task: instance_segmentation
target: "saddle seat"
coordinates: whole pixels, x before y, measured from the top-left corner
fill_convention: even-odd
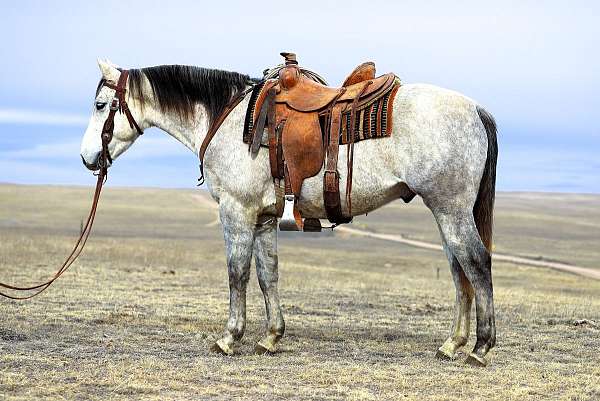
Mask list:
[[[359,101],[370,96],[391,80],[395,79],[395,74],[387,74],[378,78],[374,78],[375,68],[373,63],[365,63],[355,69],[353,72],[345,81],[343,86],[338,88],[330,87],[323,85],[308,78],[297,68],[286,68],[281,71],[279,80],[279,84],[282,90],[276,96],[276,103],[285,103],[291,108],[300,112],[310,112],[322,110],[332,103],[334,99],[339,102],[342,101],[353,101],[358,97]],[[365,74],[362,69],[365,64],[374,67]],[[368,81],[372,81],[366,89],[365,86]]]

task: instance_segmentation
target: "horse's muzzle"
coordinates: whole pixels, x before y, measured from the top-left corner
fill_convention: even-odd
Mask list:
[[[87,161],[86,160],[82,154],[81,157],[82,161],[86,168],[92,171],[96,171],[100,169],[99,162],[99,158],[100,154],[99,154],[95,157],[94,162],[90,163]]]

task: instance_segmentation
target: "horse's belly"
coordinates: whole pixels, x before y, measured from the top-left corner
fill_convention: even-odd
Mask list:
[[[368,213],[394,200],[401,198],[408,202],[415,196],[404,182],[400,181],[391,174],[386,174],[375,177],[369,177],[361,171],[354,171],[354,176],[351,197],[352,215],[356,216]],[[323,219],[327,217],[324,206],[323,193],[323,170],[318,175],[304,181],[299,202],[299,209],[304,218],[318,218]],[[340,172],[340,195],[343,211],[346,216],[350,213],[346,197],[346,177],[344,172]]]

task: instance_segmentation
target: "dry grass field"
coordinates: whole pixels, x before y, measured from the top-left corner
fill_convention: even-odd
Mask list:
[[[225,327],[228,305],[228,284],[220,225],[214,225],[215,210],[192,196],[200,191],[108,188],[101,199],[96,228],[80,261],[42,296],[22,303],[0,299],[0,400],[51,399],[110,400],[114,399],[325,400],[555,400],[600,400],[600,282],[554,271],[505,263],[494,264],[494,279],[498,341],[488,368],[474,368],[457,361],[447,362],[434,359],[435,351],[449,333],[455,291],[443,254],[382,241],[341,235],[282,236],[280,242],[280,288],[287,327],[280,352],[272,356],[253,355],[254,343],[260,339],[264,324],[263,300],[256,280],[252,277],[248,297],[248,330],[234,358],[209,353],[209,347]],[[0,185],[0,281],[34,283],[53,272],[70,250],[91,200],[91,188],[36,187]],[[496,250],[508,253],[568,262],[591,268],[600,268],[600,196],[500,193],[497,201]],[[410,206],[397,202],[356,221],[355,226],[380,232],[397,233],[429,241],[439,241],[432,217],[417,199]]]

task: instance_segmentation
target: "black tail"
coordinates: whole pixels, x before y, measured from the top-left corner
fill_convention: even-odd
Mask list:
[[[478,193],[473,212],[476,225],[482,241],[490,253],[492,249],[493,223],[493,215],[495,196],[496,170],[498,150],[497,139],[497,128],[493,116],[480,106],[477,106],[477,112],[486,130],[488,141],[487,158],[483,174],[481,179]]]

